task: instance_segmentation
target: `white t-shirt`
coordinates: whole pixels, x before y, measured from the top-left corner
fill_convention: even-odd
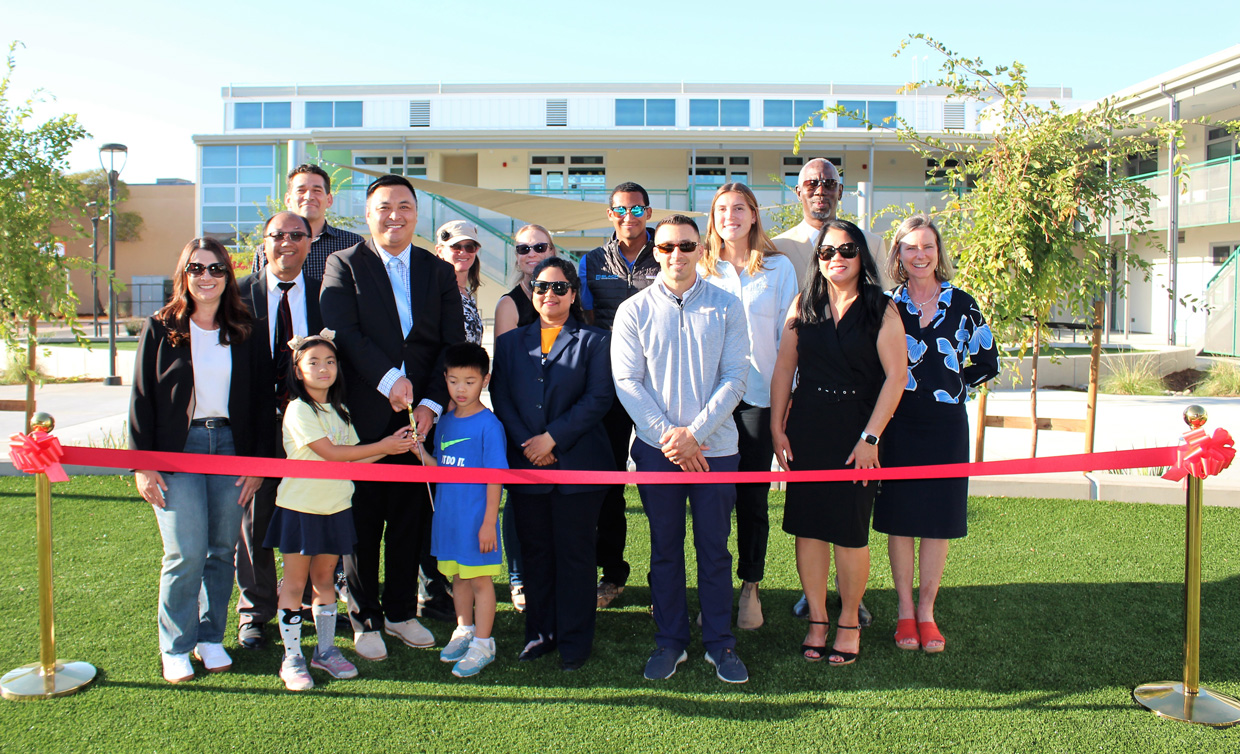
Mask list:
[[[191,358],[194,376],[194,419],[218,417],[228,418],[232,367],[230,346],[219,342],[220,329],[204,330],[190,320]]]

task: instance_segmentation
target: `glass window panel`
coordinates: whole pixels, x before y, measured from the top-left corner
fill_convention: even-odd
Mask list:
[[[363,110],[361,101],[341,101],[335,103],[335,119],[334,124],[336,128],[353,127],[361,127],[363,124]]]
[[[405,173],[407,176],[418,177],[425,177],[427,174],[427,169],[424,167],[420,168],[407,168]]]
[[[267,203],[267,199],[271,192],[267,187],[244,187],[240,189],[240,202],[248,206],[252,205],[256,203],[266,208]]]
[[[615,99],[615,126],[645,126],[644,111],[645,102],[640,99]]]
[[[560,172],[550,172],[547,176],[546,186],[548,191],[561,191],[564,187],[564,175]]]
[[[792,125],[798,128],[813,116],[817,112],[823,109],[823,100],[797,100],[794,106],[793,121]],[[821,119],[816,119],[812,126],[821,126],[823,124]]]
[[[840,115],[837,120],[837,126],[840,128],[863,128],[865,125],[864,121],[853,116]],[[847,111],[851,112],[855,111],[859,113],[862,118],[866,113],[866,102],[862,101],[856,101],[842,100],[837,103]]]
[[[873,125],[891,128],[895,128],[898,124],[896,120],[897,110],[896,102],[892,101],[869,101],[867,110],[869,119]]]
[[[789,127],[793,125],[793,102],[789,100],[764,100],[764,127]]]
[[[724,165],[724,158],[721,156],[698,156],[695,160],[695,164],[700,165]]]
[[[262,128],[262,103],[236,103],[234,107],[234,128]]]
[[[354,158],[354,164],[359,165],[387,165],[387,157],[377,156],[360,156]]]
[[[291,102],[276,102],[274,103],[263,103],[263,128],[289,128],[291,124]]]
[[[540,190],[542,187],[543,181],[541,169],[531,169],[529,177],[529,186],[530,190],[535,191]]]
[[[237,183],[237,170],[234,168],[204,168],[203,173],[203,184],[233,184]]]
[[[305,127],[310,128],[328,128],[333,126],[333,102],[307,102],[305,105]]]
[[[239,170],[239,179],[237,182],[243,184],[264,184],[270,186],[272,182],[273,171],[269,168],[243,168]]]
[[[646,101],[646,126],[675,126],[675,99],[651,99]]]
[[[531,159],[533,164],[564,164],[564,156],[535,156]]]
[[[253,227],[254,223],[259,223],[265,220],[267,211],[265,202],[259,206],[249,205],[238,207],[238,215],[241,225],[247,227]]]
[[[236,221],[237,215],[237,207],[231,206],[206,206],[202,208],[202,218],[204,222],[212,222],[231,223]]]
[[[729,180],[731,182],[746,184],[747,186],[748,180],[748,173],[739,173],[735,172],[730,175]]]
[[[713,99],[691,99],[689,115],[691,127],[719,127],[719,100]]]
[[[799,156],[785,156],[782,161],[784,165],[792,165],[799,166],[804,164],[804,158]]]
[[[750,164],[749,157],[745,156],[734,156],[729,158],[729,164],[734,165],[746,165]]]
[[[1226,157],[1231,155],[1231,149],[1232,145],[1230,141],[1218,142],[1207,145],[1206,160],[1212,160]]]
[[[237,163],[237,148],[234,146],[207,146],[203,148],[202,157],[204,167],[216,167],[235,166]]]
[[[269,145],[257,146],[258,145],[239,146],[239,160],[238,164],[241,166],[270,166],[274,165],[273,154],[273,147]]]
[[[795,189],[797,185],[799,174],[799,172],[789,172],[784,174],[784,183],[789,187]]]
[[[586,165],[602,165],[604,161],[602,156],[572,156],[570,159],[571,164]]]
[[[235,204],[236,200],[236,190],[232,187],[204,187],[203,192],[203,202],[209,204]]]
[[[748,127],[750,120],[750,100],[720,100],[720,125],[732,127]]]

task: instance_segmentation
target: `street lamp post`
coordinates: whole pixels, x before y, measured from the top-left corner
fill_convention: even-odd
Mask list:
[[[99,222],[101,218],[98,214],[98,202],[89,202],[85,206],[92,211],[90,219],[92,223],[93,233],[92,251],[93,255],[93,264],[91,272],[92,290],[92,313],[93,337],[98,337],[100,333],[98,317],[99,311],[99,298],[97,284],[97,272],[99,251],[98,247],[99,241]]]
[[[120,171],[115,166],[115,158],[118,153],[124,156],[127,162],[127,146],[117,143],[105,143],[100,148],[100,164],[107,172],[109,190],[108,207],[108,218],[109,252],[108,257],[109,275],[108,315],[109,339],[109,376],[104,380],[104,384],[114,386],[121,384],[121,379],[116,373],[116,295],[113,280],[116,270],[116,227],[115,204],[118,180]],[[108,154],[108,165],[103,165],[104,153]],[[122,162],[122,170],[125,162]]]

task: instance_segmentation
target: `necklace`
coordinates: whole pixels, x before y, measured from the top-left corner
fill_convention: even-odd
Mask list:
[[[941,291],[936,291],[932,297],[922,302],[913,301],[914,305],[920,310],[924,312],[925,307],[939,298]],[[912,300],[912,296],[910,294],[910,300]]]

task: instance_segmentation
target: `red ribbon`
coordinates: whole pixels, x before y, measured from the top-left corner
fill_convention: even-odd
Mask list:
[[[1216,475],[1228,468],[1236,455],[1233,438],[1224,428],[1217,428],[1212,436],[1203,429],[1193,430],[1183,435],[1177,450],[1177,461],[1162,477],[1172,481],[1179,481],[1190,475],[1201,479]]]
[[[42,430],[36,430],[30,435],[19,433],[11,436],[10,455],[15,468],[25,473],[45,473],[51,482],[64,482],[69,480],[60,462],[65,453],[58,439]]]

